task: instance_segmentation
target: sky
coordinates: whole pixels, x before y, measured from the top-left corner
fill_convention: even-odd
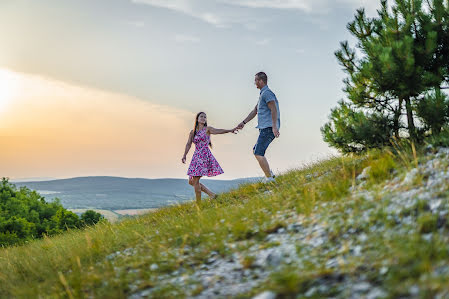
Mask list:
[[[0,153],[0,176],[15,179],[35,177],[63,178],[98,175],[153,178],[186,178],[187,167],[181,161],[188,135],[194,124],[196,112],[205,111],[210,125],[216,128],[233,128],[244,119],[257,103],[259,92],[254,85],[254,74],[262,70],[268,74],[268,84],[278,98],[281,112],[281,137],[272,142],[266,156],[276,174],[303,166],[336,153],[322,141],[320,127],[326,122],[330,111],[344,95],[342,91],[344,74],[334,55],[341,41],[352,40],[346,28],[358,8],[364,7],[371,16],[379,6],[378,0],[41,0],[0,0]],[[252,154],[252,148],[258,138],[255,119],[237,135],[229,134],[212,136],[213,153],[225,172],[219,179],[261,176],[262,172]],[[188,163],[194,151],[193,145],[188,156]]]

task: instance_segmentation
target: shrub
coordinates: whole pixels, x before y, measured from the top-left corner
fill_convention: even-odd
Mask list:
[[[371,148],[379,148],[389,144],[394,131],[393,120],[389,117],[380,113],[366,114],[362,111],[358,110],[348,103],[341,101],[338,107],[332,109],[329,118],[329,122],[324,125],[321,129],[324,141],[333,147],[344,153],[361,152]]]
[[[54,235],[70,229],[80,228],[84,225],[91,225],[97,223],[103,216],[93,211],[88,211],[81,216],[81,220],[76,214],[64,208],[58,199],[52,202],[46,202],[44,197],[36,192],[24,187],[18,189],[5,178],[0,181],[0,246],[19,244],[31,239],[40,238],[46,235]]]
[[[84,225],[94,225],[100,221],[104,219],[104,217],[99,213],[92,210],[88,210],[82,214],[81,217],[81,223]]]
[[[418,116],[422,121],[426,130],[431,130],[432,135],[438,135],[441,133],[441,129],[448,123],[449,117],[449,101],[447,95],[443,93],[440,89],[436,89],[435,91],[427,93],[424,98],[415,104],[415,109]]]

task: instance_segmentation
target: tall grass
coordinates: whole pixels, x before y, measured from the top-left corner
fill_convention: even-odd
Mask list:
[[[287,225],[285,218],[278,215],[296,214],[301,215],[309,222],[317,221],[314,214],[318,205],[325,202],[337,203],[334,212],[340,210],[342,218],[347,208],[345,201],[351,196],[350,189],[356,182],[356,178],[366,166],[370,166],[369,186],[374,186],[393,176],[394,171],[409,167],[414,155],[402,149],[400,156],[394,154],[390,151],[374,151],[362,157],[335,157],[298,169],[292,170],[278,177],[277,184],[247,184],[219,196],[217,200],[204,200],[199,206],[192,202],[159,209],[152,213],[116,223],[102,223],[81,231],[70,231],[62,235],[34,241],[22,246],[0,249],[0,297],[65,297],[70,298],[97,297],[124,298],[131,293],[130,284],[137,284],[137,289],[144,289],[158,284],[159,277],[187,265],[194,266],[204,263],[210,252],[215,251],[222,256],[232,255],[235,251],[244,251],[244,240],[262,242],[267,234]],[[265,286],[287,295],[301,291],[311,284],[312,279],[325,273],[323,269],[310,266],[309,272],[300,274],[288,268],[276,274],[271,282]],[[181,296],[184,291],[168,285],[158,289],[161,297],[173,291]],[[120,254],[112,260],[109,256],[118,250],[122,252],[128,248],[133,248],[133,254]],[[242,262],[247,267],[251,266],[254,257],[246,256]],[[333,231],[336,240],[341,233],[342,227],[335,227]],[[241,245],[235,247],[229,246],[230,242]],[[361,207],[354,203],[354,210]],[[352,267],[347,272],[355,271]]]

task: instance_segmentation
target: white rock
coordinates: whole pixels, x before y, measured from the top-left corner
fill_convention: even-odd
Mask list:
[[[352,287],[353,291],[358,292],[364,292],[368,291],[371,287],[371,284],[370,284],[366,282],[361,282],[356,284]]]
[[[369,173],[371,169],[371,166],[367,166],[369,167],[364,168],[361,174],[358,175],[356,179],[359,180],[365,180],[369,177]]]
[[[353,248],[354,254],[355,256],[359,256],[361,255],[362,247],[359,245],[358,245]]]
[[[372,299],[385,298],[387,295],[387,293],[381,289],[376,287],[377,288],[373,288],[368,294],[367,293],[365,298],[368,299]]]
[[[253,297],[253,299],[274,299],[276,298],[276,294],[273,292],[269,291],[265,291]]]
[[[309,297],[310,297],[315,294],[316,290],[316,288],[314,287],[310,288],[304,295],[304,296]]]
[[[430,209],[433,211],[439,208],[441,204],[441,200],[438,200],[430,202]]]
[[[409,288],[409,292],[411,295],[415,295],[415,296],[419,294],[420,290],[418,286],[416,285],[414,285]]]
[[[409,185],[412,184],[416,177],[419,172],[420,171],[416,168],[413,168],[412,170],[407,173],[402,183],[405,185]]]

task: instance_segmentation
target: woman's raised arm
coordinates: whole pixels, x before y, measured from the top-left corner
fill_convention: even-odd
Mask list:
[[[232,132],[233,133],[237,133],[235,132],[239,129],[235,128],[231,129],[218,129],[208,126],[206,130],[211,134],[215,135],[218,134],[223,134]]]

